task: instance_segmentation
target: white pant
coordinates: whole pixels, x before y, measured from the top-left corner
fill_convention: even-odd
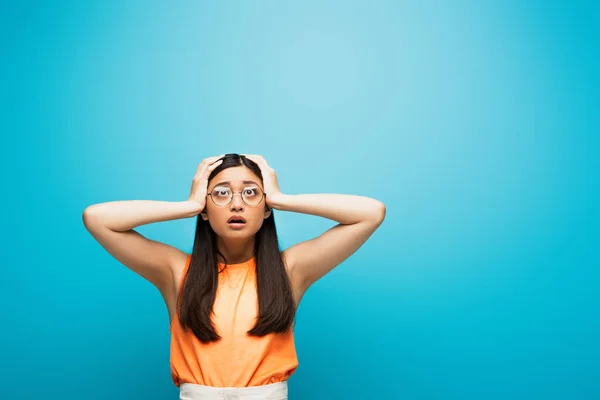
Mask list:
[[[260,386],[240,387],[214,387],[188,383],[180,383],[180,400],[288,400],[288,388],[287,381],[279,382]]]

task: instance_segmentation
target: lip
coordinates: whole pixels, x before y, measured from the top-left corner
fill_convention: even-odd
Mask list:
[[[240,220],[244,222],[245,223],[246,221],[242,216],[238,215],[232,215],[228,220],[227,222],[230,223],[230,221],[235,220]]]
[[[244,229],[246,224],[244,223],[228,223],[228,227],[231,229],[238,230]]]

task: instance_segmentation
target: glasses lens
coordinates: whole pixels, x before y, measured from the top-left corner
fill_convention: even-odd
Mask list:
[[[252,186],[254,187],[246,187],[241,191],[242,199],[247,205],[251,206],[255,206],[259,204],[262,200],[263,194],[262,190],[258,187]],[[233,193],[231,189],[226,187],[218,187],[214,188],[211,194],[212,199],[216,205],[221,206],[225,206],[229,204],[233,196]]]
[[[232,196],[232,192],[230,189],[226,188],[216,188],[211,192],[211,196],[215,204],[222,206],[223,205],[227,205],[230,201]]]
[[[248,205],[253,206],[257,205],[261,202],[263,195],[263,194],[262,190],[258,187],[247,187],[243,189],[242,193],[242,197],[243,199]]]

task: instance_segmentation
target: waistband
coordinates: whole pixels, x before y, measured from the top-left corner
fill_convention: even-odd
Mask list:
[[[180,383],[180,400],[288,400],[288,380],[280,382],[260,386],[240,387],[216,387],[187,383]]]

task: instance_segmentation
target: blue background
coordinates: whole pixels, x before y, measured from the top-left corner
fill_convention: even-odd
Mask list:
[[[1,399],[177,399],[178,391],[170,380],[168,315],[162,297],[153,286],[111,258],[84,228],[80,217],[86,205],[125,199],[186,200],[197,165],[203,158],[228,152],[262,154],[275,170],[283,193],[353,193],[376,198],[387,204],[387,220],[359,251],[308,290],[299,310],[296,337],[300,366],[290,380],[290,399],[600,399],[599,240],[599,7],[597,2],[438,1],[404,2],[152,2],[145,1],[51,2],[35,1],[1,5],[1,103],[3,212]],[[280,211],[275,215],[282,247],[316,236],[335,223],[323,218]],[[191,252],[195,218],[140,226],[139,232]]]

